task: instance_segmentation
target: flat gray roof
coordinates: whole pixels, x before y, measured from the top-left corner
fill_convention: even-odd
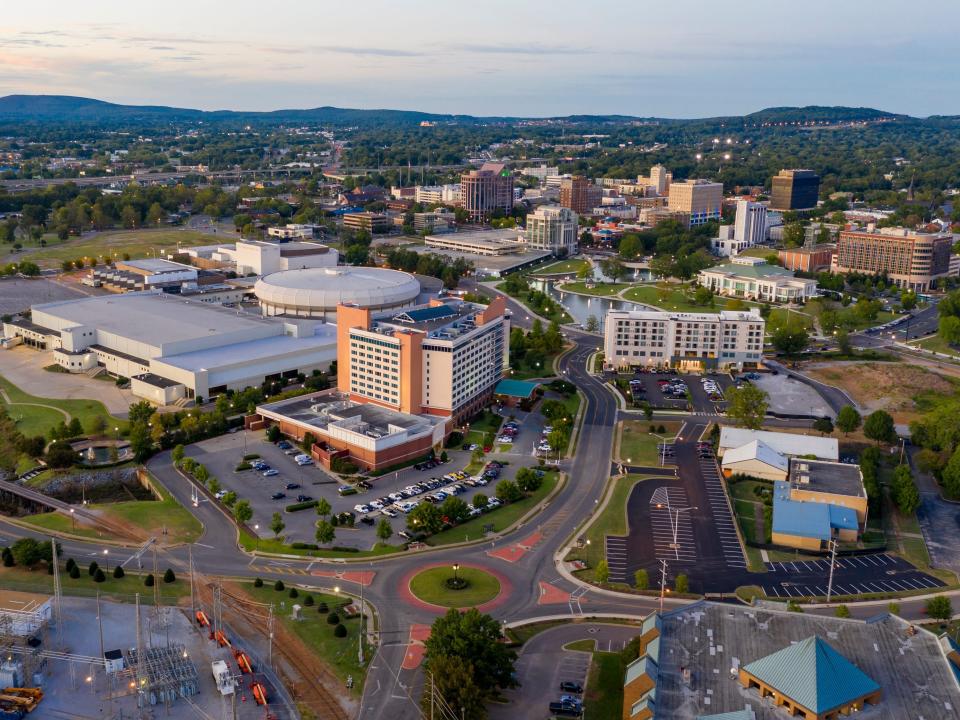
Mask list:
[[[861,497],[865,495],[865,491],[859,466],[851,464],[809,460],[800,458],[791,458],[789,478],[793,486],[802,489],[835,494]]]
[[[248,314],[237,314],[236,311],[164,293],[142,292],[102,296],[35,305],[32,309],[54,315],[72,324],[90,326],[153,346],[211,336],[218,333],[242,332],[257,328],[264,330],[264,336],[271,334],[268,327],[276,325],[272,321]]]
[[[747,704],[756,714],[757,720],[782,720],[786,714],[760,698],[756,690],[743,690],[737,679],[736,669],[817,634],[877,683],[883,692],[881,702],[860,712],[865,717],[880,720],[901,720],[905,718],[960,719],[960,690],[936,635],[920,629],[910,633],[911,624],[889,614],[867,621],[793,612],[772,608],[773,602],[758,608],[702,602],[662,615],[656,695],[656,719],[693,720],[699,716],[742,710]],[[690,670],[690,681],[684,681],[680,667]]]
[[[284,416],[292,420],[324,430],[332,423],[347,418],[358,418],[368,426],[367,430],[383,436],[390,434],[389,425],[409,431],[425,430],[436,423],[432,418],[407,414],[370,404],[351,401],[344,395],[336,391],[327,390],[319,393],[297,397],[263,405],[257,408]],[[445,422],[446,418],[436,418],[436,421]]]
[[[187,269],[197,269],[192,266],[160,258],[145,258],[126,261],[119,261],[119,264],[153,273],[158,273],[180,271]]]
[[[446,248],[415,245],[411,245],[404,248],[423,254],[431,254],[448,257],[452,259],[462,258],[473,263],[477,269],[489,269],[501,272],[551,256],[552,252],[546,251],[529,250],[503,255],[484,255]],[[440,238],[447,237],[441,234]]]

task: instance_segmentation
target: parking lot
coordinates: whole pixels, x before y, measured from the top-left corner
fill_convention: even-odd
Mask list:
[[[594,640],[597,652],[620,652],[638,632],[638,627],[623,625],[608,625],[600,623],[565,624],[542,632],[525,643],[520,652],[516,665],[516,670],[519,687],[503,691],[508,703],[493,703],[488,706],[490,720],[511,720],[518,718],[537,720],[554,716],[549,711],[549,703],[558,701],[562,695],[582,696],[581,693],[561,690],[561,683],[575,683],[586,692],[590,691],[587,680],[591,657],[589,652],[565,650],[564,645],[584,639]]]
[[[637,372],[629,377],[630,389],[628,401],[635,399],[649,403],[651,407],[658,409],[686,409],[688,401],[687,392],[691,397],[694,411],[711,414],[726,406],[723,397],[725,390],[735,382],[729,374],[719,373],[702,375],[661,372]],[[713,385],[712,392],[705,387],[705,383]]]
[[[515,461],[503,466],[498,477],[486,479],[484,484],[472,487],[463,480],[444,480],[442,476],[459,471],[469,463],[471,453],[448,448],[449,462],[423,471],[412,467],[367,480],[369,488],[357,487],[355,492],[342,496],[338,489],[343,484],[337,477],[312,464],[301,466],[294,459],[299,449],[288,455],[284,449],[266,441],[263,432],[242,431],[206,440],[187,447],[186,454],[206,466],[211,475],[217,478],[222,488],[250,501],[254,514],[249,523],[261,538],[272,538],[273,534],[269,527],[273,513],[280,512],[286,526],[281,534],[290,542],[315,543],[316,512],[311,508],[294,512],[284,512],[284,507],[298,502],[298,495],[315,500],[326,498],[335,513],[353,513],[355,520],[354,527],[338,525],[334,545],[368,550],[377,542],[375,527],[381,516],[387,516],[396,534],[406,530],[405,515],[393,503],[421,501],[453,484],[459,485],[458,496],[469,505],[476,494],[481,492],[494,501],[496,481],[503,479],[513,479],[518,469],[533,463]],[[275,473],[265,477],[266,469],[235,470],[245,454],[256,454]],[[404,498],[404,489],[422,482],[431,486]],[[358,506],[366,506],[366,512],[359,511]],[[365,515],[370,518],[366,523],[360,520]],[[391,542],[402,540],[402,536],[393,538]]]
[[[936,578],[920,571],[902,558],[884,553],[836,557],[832,589],[833,595],[852,595],[899,592],[943,587],[944,583]],[[768,573],[760,584],[766,594],[772,597],[797,597],[826,596],[829,580],[830,562],[828,558],[816,560],[766,563]]]

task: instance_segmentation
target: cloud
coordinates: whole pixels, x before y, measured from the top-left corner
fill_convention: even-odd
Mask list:
[[[465,44],[449,47],[453,51],[463,51],[480,54],[523,55],[589,55],[596,54],[596,50],[583,47],[560,45],[554,46],[525,43],[521,45],[489,44]]]
[[[321,54],[326,53],[347,55],[359,57],[371,56],[378,57],[424,57],[426,53],[398,48],[324,45],[305,45],[296,47],[286,47],[270,46],[260,47],[261,51],[286,55]]]

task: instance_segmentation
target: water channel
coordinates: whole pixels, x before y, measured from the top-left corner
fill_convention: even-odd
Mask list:
[[[545,292],[552,298],[562,304],[574,319],[575,323],[585,326],[590,316],[595,316],[600,324],[600,331],[602,332],[605,315],[608,310],[618,310],[643,309],[648,307],[640,304],[616,299],[588,296],[565,292],[560,292],[557,288],[557,281],[532,279],[531,285]],[[648,269],[637,269],[631,277],[626,278],[625,282],[650,282],[653,276]],[[598,281],[611,282],[600,271],[598,267],[594,267],[594,278]]]

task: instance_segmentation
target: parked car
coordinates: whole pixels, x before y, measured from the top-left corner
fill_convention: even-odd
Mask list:
[[[302,494],[297,496],[297,501],[300,502],[309,502],[313,500],[312,496]]]
[[[392,518],[396,517],[398,513],[394,510],[389,507],[382,509],[381,514],[386,516]]]
[[[373,517],[371,517],[368,515],[364,515],[364,516],[360,518],[360,522],[366,525],[373,525],[375,521]]]
[[[364,504],[356,504],[353,509],[360,514],[364,514],[369,513],[371,509],[368,505]]]
[[[564,681],[560,683],[560,687],[561,691],[571,692],[579,694],[583,693],[583,688],[581,684],[576,682],[568,681]]]
[[[277,443],[277,447],[283,450],[286,450],[291,448],[293,446],[289,442],[285,440],[282,440]]]
[[[346,496],[356,494],[357,492],[356,488],[349,485],[342,485],[338,487],[338,494],[342,496]]]
[[[271,499],[276,500],[280,500],[285,498],[286,494],[282,492],[277,492],[272,494]]]
[[[291,490],[300,489],[301,485],[298,483],[288,483],[287,482],[286,487],[287,490]]]
[[[279,471],[275,469],[270,468],[262,472],[263,477],[271,477],[279,475]]]

